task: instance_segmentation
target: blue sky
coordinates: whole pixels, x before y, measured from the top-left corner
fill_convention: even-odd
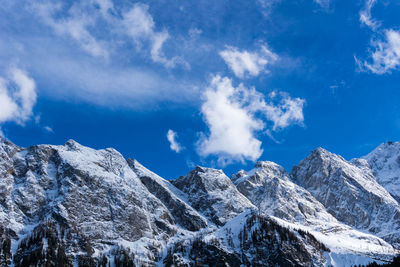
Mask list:
[[[0,8],[0,126],[2,134],[18,145],[25,146],[41,143],[62,144],[71,139],[95,148],[114,147],[126,157],[134,157],[155,172],[168,179],[184,175],[196,165],[221,168],[229,175],[241,169],[251,169],[255,160],[269,160],[277,162],[289,170],[315,148],[321,146],[348,159],[364,155],[385,140],[399,140],[400,126],[400,38],[399,3],[395,1],[365,0],[356,1],[320,0],[287,1],[283,0],[232,1],[128,1],[93,0],[84,2],[72,1],[5,1]]]

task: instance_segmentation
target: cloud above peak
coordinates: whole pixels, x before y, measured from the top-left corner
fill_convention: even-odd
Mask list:
[[[169,129],[167,133],[167,140],[168,140],[170,144],[170,148],[171,150],[177,152],[175,153],[180,153],[182,150],[183,149],[181,145],[178,143],[177,138],[177,133],[174,131],[170,129]]]
[[[207,134],[203,133],[197,143],[197,150],[199,155],[203,157],[214,155],[218,157],[218,161],[222,165],[228,164],[235,161],[256,160],[262,155],[263,151],[261,142],[257,135],[270,133],[269,129],[276,130],[285,128],[292,124],[302,124],[304,120],[303,113],[304,100],[299,98],[292,99],[287,93],[274,92],[269,96],[270,100],[266,103],[266,97],[261,93],[252,88],[248,88],[241,84],[236,87],[233,86],[231,79],[217,75],[213,77],[209,85],[204,92],[204,102],[201,108],[204,120],[209,130]],[[273,122],[271,126],[270,125],[269,121]]]
[[[247,76],[258,76],[262,71],[267,72],[266,67],[269,64],[271,64],[277,60],[278,56],[269,50],[266,46],[262,45],[259,51],[252,51],[252,52],[244,50],[240,51],[238,48],[231,46],[227,46],[225,50],[221,51],[219,54],[223,59],[230,69],[232,70],[236,77],[243,79]]]

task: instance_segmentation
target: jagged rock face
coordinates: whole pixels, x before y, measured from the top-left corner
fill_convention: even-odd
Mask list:
[[[169,182],[150,171],[134,159],[128,159],[128,164],[132,169],[140,178],[142,182],[152,194],[160,200],[168,208],[176,223],[190,231],[197,231],[207,226],[207,220],[203,217],[184,201],[180,197],[184,197],[182,192]]]
[[[1,153],[5,153],[2,166],[8,168],[0,170],[7,175],[0,177],[2,201],[0,208],[0,224],[21,236],[28,234],[31,227],[50,218],[78,232],[83,237],[91,240],[95,248],[102,249],[108,244],[116,244],[120,241],[133,242],[143,237],[152,238],[158,235],[168,237],[176,232],[173,219],[167,208],[147,190],[138,177],[131,169],[121,154],[112,149],[95,150],[84,147],[73,141],[69,141],[63,146],[50,146],[46,145],[34,146],[27,149],[20,149],[8,144],[3,144]],[[71,243],[71,247],[67,247],[67,252],[72,253],[80,251],[80,247]]]
[[[245,197],[240,193],[230,179],[220,170],[207,168],[197,167],[195,169],[185,176],[170,182],[187,195],[186,198],[190,205],[217,225],[222,225],[243,211],[247,208],[254,208],[254,205]]]
[[[295,182],[307,189],[314,197],[326,207],[327,211],[340,221],[345,223],[358,229],[366,230],[381,237],[387,241],[398,247],[400,246],[400,208],[398,204],[383,187],[378,184],[373,176],[368,172],[348,162],[341,157],[320,148],[311,152],[310,156],[303,160],[299,165],[294,167],[291,174]]]
[[[368,163],[378,183],[381,185],[400,203],[400,142],[388,142],[382,144],[370,153],[363,157]]]

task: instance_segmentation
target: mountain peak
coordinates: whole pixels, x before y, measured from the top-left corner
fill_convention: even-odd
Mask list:
[[[79,150],[80,147],[82,147],[82,145],[75,141],[76,140],[70,139],[63,145],[66,147],[70,148],[72,150]]]
[[[271,168],[283,169],[283,167],[274,162],[270,161],[257,161],[255,165],[255,168],[272,169]]]
[[[252,208],[254,207],[248,199],[240,193],[230,179],[220,170],[198,166],[185,176],[182,176],[178,179],[170,182],[184,193],[185,193],[190,204],[202,214],[209,218],[214,223],[217,225],[223,225],[227,221],[245,210],[245,208]]]
[[[339,157],[337,158],[343,159],[342,157],[327,150],[321,147],[317,147],[317,148],[311,151],[309,157],[316,157],[321,159],[325,159]]]

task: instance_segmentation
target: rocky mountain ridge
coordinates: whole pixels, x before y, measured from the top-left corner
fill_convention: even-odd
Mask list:
[[[380,161],[379,153],[349,162],[320,148],[314,151],[289,173],[273,162],[258,162],[253,170],[240,172],[229,178],[220,170],[198,167],[178,179],[169,181],[148,170],[135,159],[125,160],[121,154],[112,148],[96,150],[83,146],[72,140],[61,146],[43,145],[22,148],[0,137],[0,266],[56,265],[61,266],[208,266],[222,265],[235,266],[348,266],[377,260],[382,262],[389,261],[399,252],[399,205],[393,192],[387,193],[388,183],[380,185],[378,181],[395,180],[396,170],[393,166],[393,160]],[[400,150],[383,148],[388,159],[395,157]],[[387,168],[395,175],[387,179],[381,177]]]

